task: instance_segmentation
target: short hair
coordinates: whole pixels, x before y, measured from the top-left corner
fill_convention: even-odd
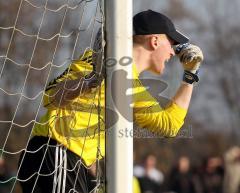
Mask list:
[[[134,35],[133,38],[133,43],[138,44],[144,44],[151,35]]]
[[[164,34],[151,34],[147,35],[133,35],[133,43],[136,44],[142,44],[146,43],[148,39],[150,39],[153,35],[157,35],[161,38],[166,37],[166,35]]]

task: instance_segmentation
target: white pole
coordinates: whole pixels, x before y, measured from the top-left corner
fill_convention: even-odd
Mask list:
[[[132,64],[124,65],[128,59],[122,59],[125,57],[132,57],[132,0],[105,0],[105,10],[106,18],[105,16],[107,50],[106,51],[106,56],[107,62],[105,63],[107,75],[106,82],[106,109],[112,109],[110,110],[106,110],[106,128],[108,131],[106,137],[107,138],[106,147],[107,155],[106,153],[107,193],[132,193],[133,163],[133,144],[132,131],[133,127],[132,120],[132,109],[129,107],[131,103],[132,99],[127,95],[132,87],[132,82],[127,80],[132,80]],[[115,114],[118,118],[119,121],[115,122]],[[122,72],[126,72],[127,77],[123,76]],[[109,63],[111,63],[113,67],[109,67]],[[110,58],[115,60],[107,60]],[[113,127],[111,123],[115,123]],[[115,112],[113,114],[111,110]]]

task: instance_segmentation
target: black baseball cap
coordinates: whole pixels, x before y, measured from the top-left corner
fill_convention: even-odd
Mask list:
[[[144,11],[137,14],[133,17],[133,25],[134,35],[140,35],[159,34],[165,34],[174,41],[174,44],[181,44],[189,42],[189,38],[184,35],[176,29],[173,23],[169,18],[162,14],[151,10],[146,10],[148,11]]]

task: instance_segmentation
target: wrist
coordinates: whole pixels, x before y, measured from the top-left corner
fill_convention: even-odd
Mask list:
[[[189,87],[193,87],[194,85],[195,84],[190,84],[184,81],[182,81],[181,84],[182,85]]]
[[[192,84],[199,81],[198,72],[194,73],[190,72],[191,71],[184,70],[183,78],[183,82],[187,83],[188,84]]]

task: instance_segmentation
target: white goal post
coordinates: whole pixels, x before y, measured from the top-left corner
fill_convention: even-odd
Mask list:
[[[117,72],[116,76],[112,77],[113,72],[119,71],[121,69],[127,72],[127,79],[132,80],[132,65],[122,66],[119,61],[124,57],[132,57],[132,0],[105,0],[105,9],[106,19],[105,23],[107,44],[106,59],[111,58],[115,58],[118,63],[111,68],[106,67],[107,72],[106,87],[106,107],[115,111],[119,118],[118,122],[111,128],[106,128],[112,132],[107,132],[107,145],[106,143],[107,152],[106,156],[107,162],[106,164],[107,168],[107,193],[132,193],[133,189],[132,187],[133,169],[133,138],[128,135],[119,135],[120,129],[126,129],[130,132],[133,128],[132,119],[132,109],[128,107],[131,103],[131,98],[127,97],[126,93],[124,94],[120,93],[122,90],[129,91],[132,86],[131,81],[126,81],[126,85]],[[107,123],[106,127],[108,127],[108,123],[113,117],[112,113],[106,110],[106,119]],[[124,115],[123,117],[116,107],[124,106]],[[112,99],[114,97],[115,105]],[[114,77],[117,81],[113,81]]]

